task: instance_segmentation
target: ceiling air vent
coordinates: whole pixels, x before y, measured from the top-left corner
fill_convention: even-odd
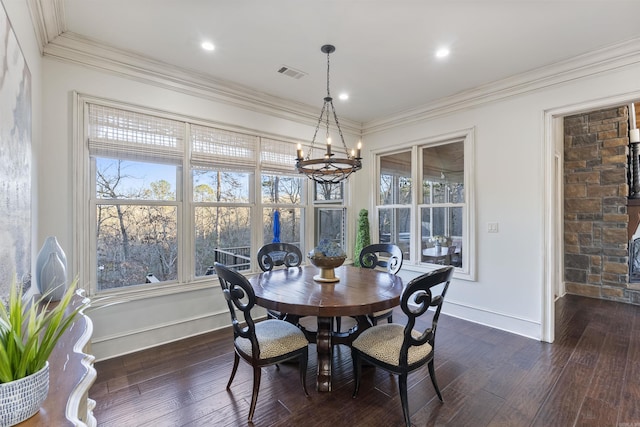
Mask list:
[[[283,65],[279,70],[278,68],[278,73],[291,77],[295,79],[299,79],[305,76],[307,73],[303,72],[287,66]]]

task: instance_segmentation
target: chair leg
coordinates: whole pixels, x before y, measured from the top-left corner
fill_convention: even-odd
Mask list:
[[[250,423],[253,417],[257,401],[258,393],[260,385],[261,375],[261,367],[257,366],[253,366],[253,389],[248,420]]]
[[[339,316],[335,318],[336,320],[336,330],[338,333],[341,332],[341,317]]]
[[[230,386],[236,374],[239,363],[239,356],[238,354],[234,352],[234,364],[233,366],[231,375],[226,387],[228,389],[230,389]]]
[[[352,397],[356,399],[359,389],[361,377],[361,361],[358,355],[356,350],[352,348],[351,352],[352,356],[353,366],[354,377],[355,381],[354,390]]]
[[[306,385],[306,378],[308,362],[308,347],[300,357],[299,366],[300,373],[300,377],[304,392],[306,397],[310,397],[309,396]]]
[[[403,413],[406,427],[411,427],[408,404],[407,379],[408,373],[403,373],[399,375],[399,388]]]
[[[428,364],[428,368],[431,380],[436,392],[438,397],[442,403],[443,399],[436,380],[435,372],[434,367],[434,363],[433,358]]]

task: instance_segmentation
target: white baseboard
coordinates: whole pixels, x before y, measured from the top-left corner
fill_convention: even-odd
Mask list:
[[[505,314],[457,303],[450,300],[443,305],[442,313],[453,317],[494,328],[526,337],[538,340],[542,340],[542,326],[540,322]]]
[[[198,335],[215,330],[230,326],[230,317],[228,312],[222,312],[196,317],[183,319],[177,322],[155,325],[154,327],[127,331],[121,334],[101,337],[92,341],[91,348],[92,354],[96,357],[96,361],[100,361],[146,349]]]

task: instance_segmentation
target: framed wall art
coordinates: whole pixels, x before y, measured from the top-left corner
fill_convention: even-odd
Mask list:
[[[25,59],[4,7],[0,3],[0,80],[0,299],[6,298],[10,284],[14,278],[30,286],[31,280],[31,171],[32,154],[31,149],[32,128],[31,75]]]

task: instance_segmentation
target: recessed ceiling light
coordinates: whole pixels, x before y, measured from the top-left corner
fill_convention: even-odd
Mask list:
[[[202,43],[201,46],[204,50],[211,51],[212,51],[216,48],[215,47],[211,42],[206,41]]]
[[[339,94],[339,99],[343,101],[347,100],[349,99],[349,95],[346,93],[343,93]]]
[[[450,53],[449,49],[447,48],[440,48],[440,49],[436,51],[436,57],[438,58],[442,58],[447,57]]]

